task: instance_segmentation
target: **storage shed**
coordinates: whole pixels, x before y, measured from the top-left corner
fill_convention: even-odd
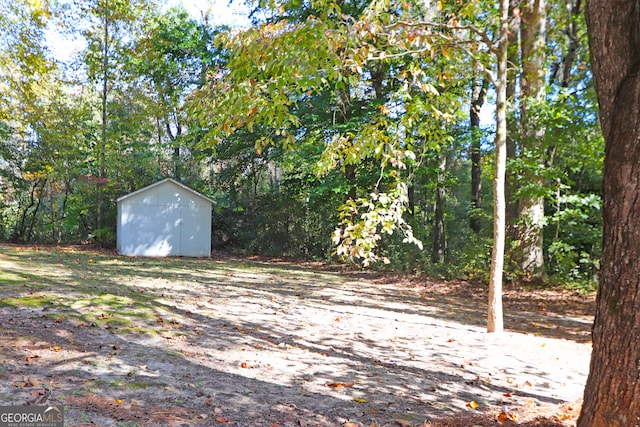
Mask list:
[[[209,257],[211,253],[211,216],[212,200],[175,180],[168,178],[117,199],[117,247],[120,254],[132,256],[176,256]]]

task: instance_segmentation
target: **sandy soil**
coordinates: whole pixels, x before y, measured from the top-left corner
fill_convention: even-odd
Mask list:
[[[226,259],[202,260],[175,260],[168,266],[159,261],[122,258],[102,253],[83,253],[77,265],[54,255],[9,252],[0,247],[0,270],[19,279],[33,277],[32,285],[3,286],[0,308],[0,405],[47,403],[66,405],[65,424],[76,426],[396,426],[485,426],[500,425],[555,426],[574,425],[588,371],[593,297],[551,290],[506,289],[505,301],[507,333],[499,335],[485,333],[486,290],[478,284],[338,272],[275,261]],[[25,295],[44,300],[46,304],[26,303]],[[41,258],[50,263],[33,264]]]

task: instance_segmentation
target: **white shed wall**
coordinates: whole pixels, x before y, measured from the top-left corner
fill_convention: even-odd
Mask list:
[[[204,257],[210,256],[211,246],[211,202],[171,182],[167,181],[151,188],[134,193],[118,202],[117,248],[121,254],[133,256],[181,256]]]

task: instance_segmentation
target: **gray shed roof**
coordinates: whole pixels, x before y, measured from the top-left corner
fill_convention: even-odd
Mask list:
[[[122,196],[117,199],[117,204],[124,200],[135,195],[148,191],[163,184],[167,183],[171,183],[210,203],[212,204],[215,203],[213,200],[207,197],[185,185],[178,182],[171,178],[167,178],[157,182],[148,186],[144,187],[126,195]]]

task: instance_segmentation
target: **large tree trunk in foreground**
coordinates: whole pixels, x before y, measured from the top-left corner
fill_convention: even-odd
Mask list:
[[[606,153],[603,188],[604,198],[603,210],[604,222],[601,273],[593,335],[593,350],[590,371],[586,386],[582,411],[578,427],[620,427],[637,426],[640,422],[640,0],[590,0],[587,6],[587,15],[594,79],[600,106],[600,120],[606,144]]]

